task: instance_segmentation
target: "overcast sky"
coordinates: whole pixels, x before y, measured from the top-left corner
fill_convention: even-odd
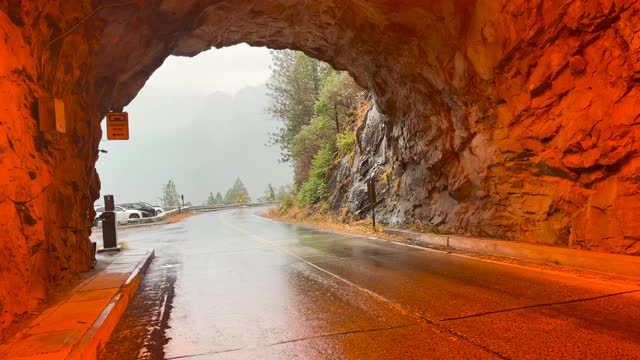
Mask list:
[[[244,180],[253,199],[261,196],[268,183],[278,186],[290,183],[292,178],[291,166],[278,163],[279,151],[277,147],[267,146],[269,134],[277,129],[278,123],[267,115],[265,110],[268,105],[265,84],[270,74],[271,56],[268,49],[240,45],[229,48],[213,49],[193,58],[171,57],[152,76],[138,95],[125,110],[130,114],[130,141],[106,141],[105,121],[103,121],[103,139],[99,147],[109,152],[100,156],[97,166],[102,182],[102,196],[113,193],[118,203],[142,201],[158,203],[162,186],[170,179],[175,181],[179,192],[184,194],[186,200],[199,204],[205,201],[209,192],[226,192],[237,176]]]
[[[265,83],[270,74],[271,56],[269,50],[265,48],[255,48],[244,44],[226,48],[209,50],[193,58],[179,57],[169,57],[162,66],[148,81],[145,88],[164,89],[207,95],[217,91],[232,94],[244,87],[257,85]],[[130,107],[135,109],[135,101]]]

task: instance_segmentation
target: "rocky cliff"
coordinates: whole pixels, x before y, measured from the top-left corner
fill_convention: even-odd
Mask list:
[[[100,136],[99,118],[90,104],[93,88],[86,69],[90,61],[89,44],[82,31],[67,38],[68,53],[62,57],[60,44],[51,44],[50,48],[56,55],[56,61],[49,59],[50,66],[44,74],[38,56],[52,39],[59,35],[61,29],[72,26],[75,22],[74,16],[90,11],[90,6],[69,3],[44,5],[28,2],[0,1],[0,285],[0,336],[16,315],[32,312],[53,286],[68,282],[79,272],[89,270],[93,260],[93,248],[88,239],[93,200],[99,195],[99,180],[93,168]],[[38,97],[52,95],[65,99],[68,133],[40,132],[37,102]]]
[[[292,1],[288,0],[133,0],[32,1],[0,0],[0,233],[4,234],[0,242],[0,331],[15,315],[31,309],[53,284],[63,282],[90,265],[91,253],[88,239],[92,201],[98,196],[99,182],[94,169],[102,113],[122,108],[133,99],[153,71],[171,54],[191,56],[210,48],[240,43],[301,50],[346,71],[374,94],[376,106],[368,112],[366,124],[360,131],[360,147],[352,165],[345,161],[342,198],[351,199],[351,211],[362,214],[366,205],[358,203],[364,178],[375,176],[383,192],[385,218],[392,223],[416,221],[448,231],[630,254],[640,254],[640,160],[638,153],[640,114],[640,5],[634,0],[435,0],[431,1],[355,0]],[[68,125],[66,134],[39,132],[36,99],[44,95],[65,99]]]

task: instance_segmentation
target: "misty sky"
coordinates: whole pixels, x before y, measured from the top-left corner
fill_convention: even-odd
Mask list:
[[[270,74],[271,56],[268,49],[239,45],[230,48],[210,50],[193,58],[171,57],[152,76],[138,95],[125,110],[130,113],[130,141],[107,141],[103,121],[103,139],[99,147],[109,152],[100,156],[97,166],[102,182],[102,195],[113,194],[118,203],[140,201],[159,203],[162,185],[170,179],[175,181],[179,193],[184,193],[185,199],[199,205],[206,200],[209,192],[224,194],[238,176],[242,179],[254,199],[262,195],[268,183],[279,185],[290,184],[293,173],[289,165],[279,163],[279,147],[267,146],[270,133],[277,129],[278,123],[264,111],[270,102],[265,85]]]

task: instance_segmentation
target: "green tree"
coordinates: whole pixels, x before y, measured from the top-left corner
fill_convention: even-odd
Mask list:
[[[295,160],[293,165],[294,171],[294,181],[297,186],[308,180],[310,171],[312,166],[313,160],[319,150],[327,143],[334,141],[336,134],[331,122],[325,117],[315,117],[309,125],[303,127],[299,133],[294,137],[292,148],[292,155]]]
[[[331,167],[335,151],[335,143],[329,143],[324,146],[316,155],[314,159],[310,175],[309,180],[302,185],[298,194],[297,200],[300,207],[304,207],[313,205],[328,195],[328,176],[330,167]]]
[[[220,205],[224,204],[224,200],[220,192],[217,192],[216,197],[215,195],[215,200],[214,204],[216,205]]]
[[[211,191],[210,193],[207,200],[206,205],[212,206],[210,205],[216,205],[215,201],[215,197]]]
[[[264,192],[263,196],[259,198],[259,201],[262,202],[275,201],[276,199],[276,191],[272,184],[268,184],[267,187]]]
[[[163,185],[162,190],[162,196],[160,200],[164,208],[165,207],[176,207],[180,205],[180,197],[176,189],[175,183],[170,179],[167,184]]]
[[[248,203],[252,201],[247,190],[245,186],[241,180],[237,178],[233,186],[229,188],[224,198],[224,203],[227,204],[244,203]]]
[[[341,133],[344,129],[344,127],[354,116],[358,106],[364,99],[364,92],[346,72],[334,72],[327,77],[319,94],[319,98],[314,107],[315,116],[325,117],[333,120],[335,127],[336,133]]]
[[[291,161],[291,147],[294,138],[305,125],[309,124],[314,115],[314,109],[324,81],[333,71],[329,65],[320,61],[308,57],[301,52],[283,51],[272,53],[273,59],[272,74],[267,85],[272,99],[272,104],[268,109],[272,116],[282,122],[280,129],[272,135],[272,142],[279,145],[281,149],[282,161]]]

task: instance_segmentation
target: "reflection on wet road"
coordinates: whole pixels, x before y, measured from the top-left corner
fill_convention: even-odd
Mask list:
[[[131,248],[155,248],[156,257],[136,296],[102,355],[102,359],[260,359],[268,358],[333,359],[422,359],[540,358],[561,359],[589,358],[619,359],[640,357],[640,296],[633,287],[585,281],[577,278],[498,264],[377,240],[319,231],[300,226],[278,223],[258,217],[259,209],[242,209],[198,215],[178,224],[122,232],[119,237]]]

